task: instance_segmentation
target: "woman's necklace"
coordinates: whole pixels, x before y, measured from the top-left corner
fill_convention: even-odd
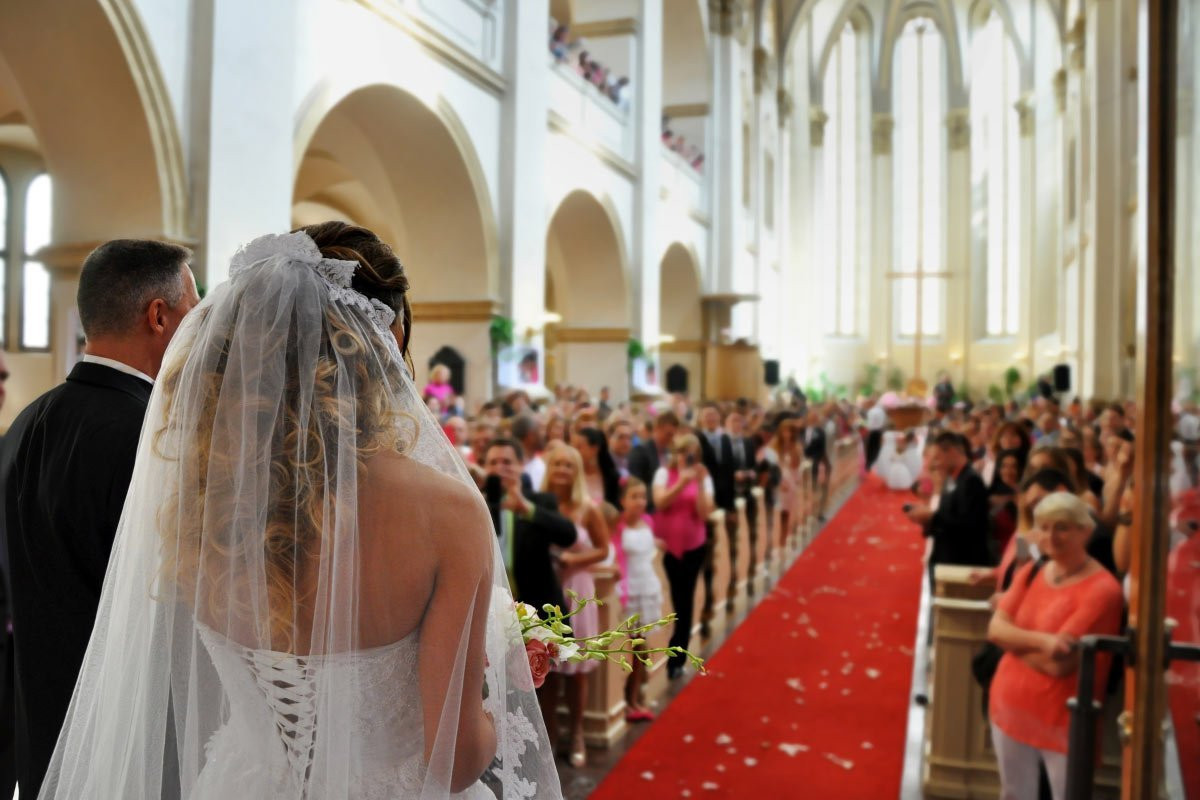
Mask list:
[[[1061,569],[1056,562],[1054,565],[1056,574],[1052,576],[1052,584],[1059,585],[1068,579],[1082,572],[1087,568],[1089,561],[1085,560],[1082,565],[1066,573],[1060,573]]]

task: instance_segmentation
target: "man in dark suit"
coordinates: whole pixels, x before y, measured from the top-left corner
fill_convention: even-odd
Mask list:
[[[983,480],[970,466],[965,437],[953,432],[942,432],[934,440],[933,468],[944,474],[944,482],[937,511],[932,511],[924,504],[912,505],[907,512],[909,519],[924,526],[924,534],[934,540],[929,562],[931,586],[936,564],[951,564],[989,566],[992,562],[988,541],[990,532],[988,492]]]
[[[640,479],[648,487],[652,486],[655,473],[667,460],[671,444],[678,432],[680,424],[679,419],[674,412],[666,411],[655,416],[651,439],[640,443],[630,451],[627,466],[629,474]],[[647,512],[653,512],[654,508],[652,498],[648,497]]]
[[[742,501],[748,533],[748,589],[753,594],[753,581],[757,568],[757,547],[758,533],[757,529],[758,509],[753,493],[754,488],[760,484],[757,457],[757,441],[744,435],[746,422],[743,411],[733,411],[726,417],[725,427],[731,443],[735,496],[733,518],[741,524],[737,509],[738,501]],[[731,577],[730,597],[733,597],[736,586],[735,578]],[[738,533],[735,527],[731,535]]]
[[[186,248],[160,242],[119,239],[96,248],[83,263],[77,299],[80,322],[87,338],[85,354],[63,383],[37,399],[18,416],[4,440],[0,460],[16,658],[16,750],[18,779],[22,795],[36,798],[50,761],[92,630],[111,549],[130,480],[145,412],[167,345],[185,315],[199,302]]]
[[[0,546],[0,566],[2,570],[0,581],[0,798],[11,797],[16,787],[15,729],[15,654],[12,634],[10,590],[8,580],[7,553]],[[5,385],[10,375],[4,355],[0,351],[0,408],[2,408],[6,395]],[[0,449],[4,438],[0,437]]]
[[[817,513],[820,521],[824,521],[832,466],[829,454],[826,432],[818,414],[814,410],[807,415],[807,425],[801,432],[805,457],[813,464],[813,477],[818,495]]]
[[[738,517],[736,509],[736,469],[731,438],[721,427],[721,413],[717,404],[709,402],[701,408],[697,435],[701,445],[702,460],[714,483],[714,505],[725,513],[730,569],[730,586],[727,595],[727,610],[732,610],[736,587],[736,563],[738,555]],[[710,520],[707,524],[708,538],[703,576],[705,599],[702,614],[702,634],[708,636],[710,622],[713,617],[713,595],[715,527]]]
[[[578,533],[573,523],[559,512],[554,495],[532,492],[523,481],[523,455],[521,445],[512,439],[498,438],[491,442],[485,452],[484,469],[488,477],[485,483],[485,493],[515,598],[535,607],[540,613],[544,604],[551,604],[566,608],[562,588],[554,567],[550,546],[567,548],[575,543]]]

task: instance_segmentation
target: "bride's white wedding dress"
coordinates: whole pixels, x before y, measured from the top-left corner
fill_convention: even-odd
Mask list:
[[[47,800],[418,800],[562,800],[496,538],[483,499],[407,372],[392,326],[394,310],[352,288],[357,262],[326,259],[309,235],[297,233],[257,239],[236,255],[229,278],[184,319],[168,350],[153,393],[94,628],[63,729],[39,796]],[[412,633],[383,647],[363,647],[363,640],[383,641],[406,630]]]
[[[391,645],[356,652],[317,656],[303,656],[243,647],[201,627],[200,636],[228,693],[230,716],[206,744],[205,763],[192,794],[192,800],[228,800],[237,796],[267,800],[296,797],[306,790],[309,797],[325,798],[323,766],[312,763],[320,728],[313,700],[322,682],[356,686],[362,696],[350,699],[349,705],[369,712],[352,721],[351,735],[361,739],[358,764],[336,766],[349,770],[349,784],[358,787],[357,800],[387,800],[420,796],[424,779],[422,741],[410,734],[423,726],[417,681],[418,631]],[[452,796],[470,800],[494,800],[495,795],[479,782],[464,792]]]

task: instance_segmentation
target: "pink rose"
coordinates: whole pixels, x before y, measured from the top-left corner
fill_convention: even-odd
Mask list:
[[[551,656],[545,643],[537,640],[531,640],[525,644],[531,674],[535,690],[542,686],[551,666]]]

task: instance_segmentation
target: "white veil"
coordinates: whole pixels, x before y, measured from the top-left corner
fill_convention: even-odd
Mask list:
[[[230,280],[218,287],[186,318],[167,353],[150,405],[94,628],[68,714],[40,797],[151,800],[162,798],[441,798],[460,792],[469,797],[560,798],[560,790],[489,515],[462,462],[419,397],[391,331],[392,309],[350,288],[357,262],[324,259],[311,237],[298,233],[259,238],[235,255]]]

